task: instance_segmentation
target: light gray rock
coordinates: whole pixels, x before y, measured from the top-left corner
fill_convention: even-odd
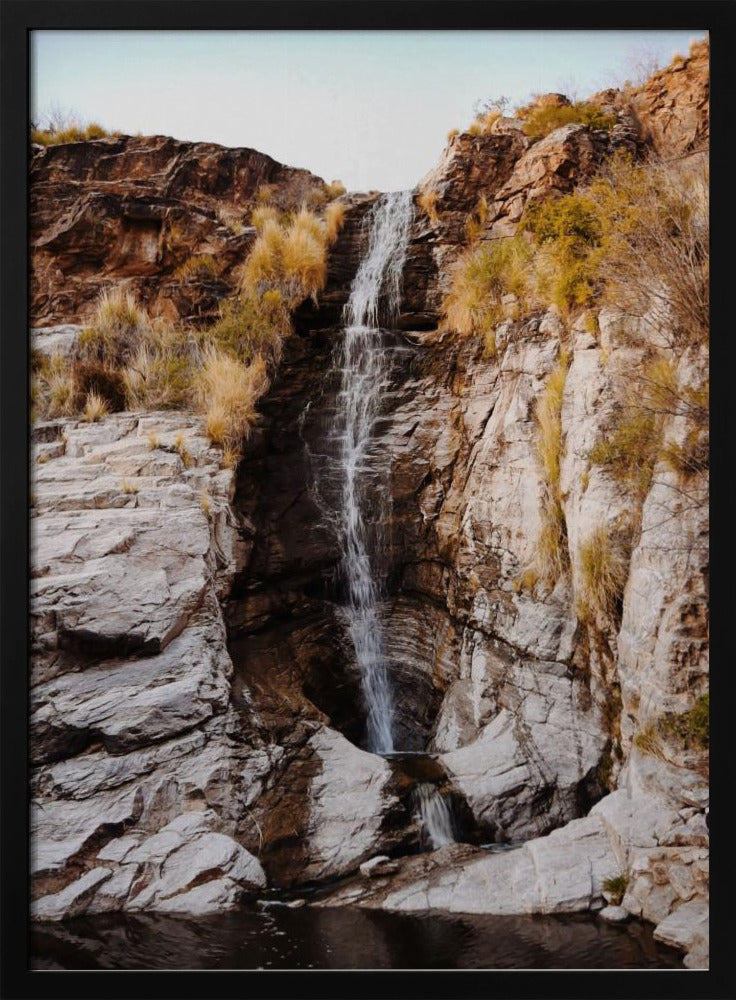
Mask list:
[[[320,769],[311,782],[308,825],[306,840],[308,860],[303,878],[324,879],[355,871],[361,863],[376,855],[383,843],[382,824],[386,811],[396,804],[396,798],[387,790],[391,772],[386,760],[357,748],[341,735],[323,726],[310,740],[309,745],[319,757]]]
[[[387,856],[383,855],[379,855],[363,863],[359,866],[360,874],[367,878],[379,877],[396,873],[399,869],[399,865],[397,861],[393,861]]]
[[[45,896],[33,902],[31,906],[31,914],[33,919],[41,921],[68,919],[83,914],[86,910],[92,898],[99,886],[111,877],[112,873],[110,869],[104,868],[95,868],[73,882],[57,893]]]
[[[709,908],[706,901],[699,899],[683,903],[655,927],[654,934],[655,939],[671,946],[688,952],[694,950],[702,952],[707,950],[709,931]]]
[[[447,910],[451,912],[506,914],[578,912],[594,908],[600,901],[603,881],[615,871],[617,862],[601,820],[593,817],[573,821],[548,836],[529,841],[519,850],[486,856],[474,861],[463,861],[389,893],[380,904],[384,909],[402,911]]]
[[[599,911],[599,916],[603,919],[610,923],[618,924],[623,923],[629,920],[631,915],[624,907],[620,906],[609,905]]]

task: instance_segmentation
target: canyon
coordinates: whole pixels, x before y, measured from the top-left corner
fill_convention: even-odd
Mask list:
[[[475,339],[455,337],[441,320],[453,264],[465,243],[465,223],[483,192],[488,206],[481,240],[513,236],[527,204],[579,188],[617,151],[694,159],[708,155],[708,46],[704,42],[630,96],[607,90],[591,99],[617,118],[610,133],[573,122],[533,141],[517,119],[500,116],[485,134],[454,136],[433,171],[398,204],[375,192],[344,194],[345,221],[329,257],[326,288],[294,310],[294,326],[237,468],[224,467],[196,412],[112,412],[97,424],[66,417],[37,421],[32,430],[32,913],[38,922],[115,912],[201,915],[225,911],[270,892],[314,906],[491,915],[600,913],[612,921],[639,918],[655,925],[655,939],[680,949],[689,968],[708,967],[708,753],[685,744],[647,739],[658,719],[685,716],[708,689],[708,469],[697,471],[684,494],[676,472],[660,458],[641,504],[619,607],[583,620],[576,603],[584,544],[600,528],[615,532],[632,509],[632,496],[589,452],[610,431],[624,382],[650,355],[642,325],[613,303],[566,318],[553,306],[497,323],[493,357]],[[207,326],[234,287],[236,269],[256,238],[245,221],[265,183],[286,207],[326,188],[322,180],[256,153],[157,137],[112,137],[33,150],[31,223],[33,348],[43,354],[72,352],[102,287],[130,288],[158,319]],[[552,587],[523,580],[538,551],[545,483],[537,452],[536,407],[564,353],[568,360],[560,413],[560,486],[569,568]],[[344,319],[385,205],[404,220],[392,316],[353,315],[358,356],[349,358]],[[342,446],[346,395],[360,408],[356,379],[371,379],[380,395],[349,457],[365,491],[355,499]],[[365,670],[380,659],[391,694],[391,746],[373,724]],[[352,524],[353,563],[369,560],[371,587],[345,570],[345,527],[335,523],[347,488],[366,523]],[[677,358],[678,384],[695,390],[707,373],[707,351],[692,345]],[[218,275],[181,276],[181,264],[194,253],[218,260]],[[664,416],[664,439],[682,446],[689,430],[681,414]],[[380,347],[380,370],[360,368],[371,343]],[[421,209],[421,193],[437,192],[437,214]],[[386,293],[387,248],[374,291]]]

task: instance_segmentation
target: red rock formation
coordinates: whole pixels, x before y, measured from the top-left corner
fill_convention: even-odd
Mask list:
[[[709,43],[707,39],[692,45],[688,57],[676,57],[668,67],[655,74],[631,99],[631,108],[638,123],[640,138],[659,156],[664,158],[678,156],[707,148],[709,140]]]
[[[219,298],[231,288],[233,267],[243,258],[253,238],[253,230],[244,228],[258,188],[268,184],[273,203],[287,208],[297,204],[325,182],[306,171],[283,166],[266,155],[247,148],[228,149],[211,143],[187,143],[160,136],[122,137],[34,148],[31,170],[31,244],[32,252],[31,313],[33,326],[85,320],[102,286],[121,284],[133,289],[154,315],[189,319],[212,313]],[[207,254],[215,259],[220,273],[195,280],[179,278],[175,272],[189,257]]]

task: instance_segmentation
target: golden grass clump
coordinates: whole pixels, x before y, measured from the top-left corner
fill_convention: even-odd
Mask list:
[[[535,416],[537,426],[536,449],[542,472],[544,495],[542,514],[542,526],[537,544],[536,569],[541,580],[548,586],[553,586],[568,568],[567,531],[560,493],[560,472],[562,453],[562,424],[561,419],[562,405],[569,361],[569,354],[562,352],[556,366],[547,378],[544,390],[538,401]]]
[[[80,391],[75,371],[68,359],[56,352],[49,358],[43,360],[32,378],[32,400],[38,412],[45,417],[52,418],[72,415],[77,411]]]
[[[271,205],[259,205],[251,211],[250,223],[260,235],[268,222],[278,224],[281,219],[281,213],[278,209]]]
[[[437,210],[437,205],[439,194],[436,190],[427,189],[423,191],[418,195],[417,200],[418,205],[427,215],[432,223],[435,224],[439,221],[439,216]]]
[[[132,483],[128,480],[124,478],[121,482],[121,489],[124,494],[129,495],[135,495],[139,493],[140,487],[136,484]]]
[[[184,406],[190,401],[193,366],[193,361],[186,349],[186,343],[176,343],[173,333],[168,337],[141,344],[136,353],[122,372],[125,389],[126,404],[129,409],[176,409]]]
[[[615,115],[603,112],[601,108],[588,102],[577,102],[570,104],[554,104],[541,101],[517,111],[517,115],[524,118],[524,133],[531,138],[543,138],[556,129],[568,124],[577,123],[583,124],[594,130],[604,130],[609,131],[615,126],[617,119]]]
[[[622,596],[627,576],[627,562],[622,551],[612,542],[606,529],[602,527],[595,530],[579,547],[579,571],[578,592],[576,596],[576,610],[581,621],[591,621],[597,613],[607,616],[613,615]]]
[[[255,201],[259,204],[264,205],[269,203],[273,197],[273,190],[271,186],[267,184],[261,184],[255,192]]]
[[[85,422],[93,423],[100,421],[109,411],[108,403],[103,397],[93,391],[87,394],[85,405],[80,418]]]
[[[280,358],[283,340],[291,333],[291,322],[288,309],[280,289],[272,288],[259,295],[241,294],[223,303],[219,320],[204,334],[205,341],[213,343],[246,363],[258,355],[276,363]]]
[[[462,336],[477,335],[486,336],[495,324],[503,318],[504,311],[501,299],[507,294],[514,294],[524,309],[527,303],[527,276],[531,252],[522,236],[488,242],[465,252],[456,265],[450,290],[444,301],[445,327],[452,329]]]
[[[185,469],[191,468],[194,464],[194,460],[186,444],[184,436],[182,432],[178,432],[175,437],[174,443],[174,447],[180,458]]]
[[[269,383],[266,364],[262,357],[256,357],[249,366],[211,344],[204,352],[203,362],[198,379],[199,399],[206,413],[206,428],[212,444],[232,447],[246,438],[256,414],[256,402],[267,391]]]
[[[328,200],[333,201],[346,193],[345,185],[339,180],[333,180],[331,183],[325,186],[325,192]]]
[[[458,128],[451,128],[448,132],[446,137],[448,142],[452,142],[460,133]]]
[[[47,146],[73,142],[89,141],[117,134],[110,132],[97,122],[91,122],[86,125],[75,121],[71,121],[60,128],[35,128],[31,130],[31,142]]]
[[[325,207],[324,220],[325,230],[328,244],[331,245],[335,242],[344,223],[345,215],[346,211],[345,204],[341,202],[333,201]]]
[[[210,254],[200,254],[191,256],[180,265],[174,273],[175,277],[185,281],[208,281],[216,280],[220,273],[220,266]]]
[[[477,121],[473,121],[467,130],[467,133],[473,136],[481,136],[483,133],[483,129],[481,123]]]
[[[327,254],[330,232],[337,224],[337,215],[332,215],[330,227],[314,213],[303,207],[285,226],[272,219],[266,221],[241,271],[241,294],[259,297],[269,290],[280,290],[288,307],[293,308],[306,297],[314,298],[325,285],[327,271]]]
[[[90,326],[83,330],[79,339],[78,350],[81,360],[98,362],[115,367],[121,366],[129,356],[133,354],[150,327],[150,321],[146,312],[140,307],[134,294],[117,287],[103,292],[98,299]]]

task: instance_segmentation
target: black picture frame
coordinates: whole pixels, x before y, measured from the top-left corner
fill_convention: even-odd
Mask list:
[[[728,381],[731,377],[728,313],[730,241],[733,206],[729,144],[734,96],[735,7],[733,0],[718,2],[588,2],[445,0],[177,0],[73,0],[5,0],[0,7],[1,82],[0,215],[2,219],[0,325],[0,551],[1,555],[0,716],[2,742],[0,928],[2,951],[0,994],[3,998],[40,997],[208,997],[361,997],[628,998],[727,998],[736,996],[736,964],[732,959],[729,924],[736,887],[733,862],[726,852],[732,841],[734,773],[729,739],[734,701],[733,669],[726,629],[736,603],[733,542],[735,430]],[[29,499],[27,182],[29,101],[29,32],[39,29],[213,28],[364,29],[636,29],[689,28],[702,24],[710,31],[712,80],[711,140],[714,252],[711,301],[717,333],[712,346],[712,510],[714,538],[712,567],[713,723],[711,739],[712,843],[716,880],[711,889],[711,970],[593,971],[446,971],[30,972],[28,968],[28,661]]]

